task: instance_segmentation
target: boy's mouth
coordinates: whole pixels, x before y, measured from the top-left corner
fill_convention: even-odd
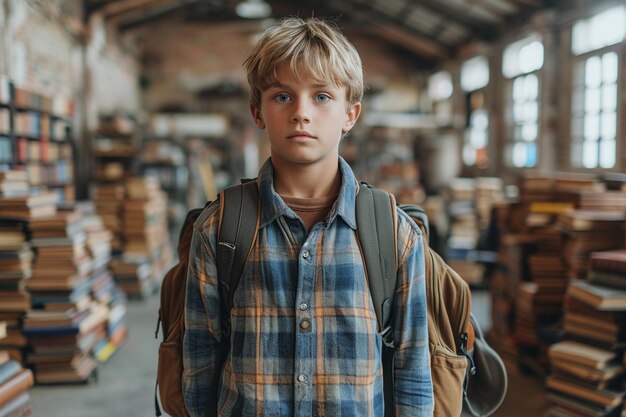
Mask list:
[[[315,137],[314,135],[306,131],[295,131],[291,133],[286,137],[289,139],[301,140],[314,139]]]

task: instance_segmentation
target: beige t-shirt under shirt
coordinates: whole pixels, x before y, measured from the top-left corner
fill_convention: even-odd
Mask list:
[[[288,197],[281,195],[280,196],[285,202],[303,221],[308,231],[314,225],[326,217],[326,216],[332,207],[338,196],[338,193],[337,195],[315,198],[302,198]]]

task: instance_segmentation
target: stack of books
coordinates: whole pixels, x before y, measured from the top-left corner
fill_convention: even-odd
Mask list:
[[[517,261],[524,265],[525,271],[518,288],[515,303],[515,338],[519,351],[519,360],[538,374],[545,375],[549,365],[547,353],[549,344],[553,342],[553,337],[562,314],[562,308],[567,282],[562,254],[564,244],[562,234],[555,226],[559,214],[572,208],[571,204],[556,200],[554,188],[556,181],[539,182],[543,185],[530,195],[521,194],[523,203],[520,211],[526,213],[520,232],[526,239],[517,239],[525,245],[525,254]]]
[[[104,223],[101,217],[95,213],[95,207],[84,207],[80,210],[83,214],[83,222],[87,238],[87,249],[92,259],[92,270],[89,276],[92,297],[98,304],[106,306],[109,310],[106,329],[106,336],[95,345],[93,350],[94,356],[99,362],[105,362],[116,352],[126,339],[127,333],[126,313],[127,309],[127,300],[125,294],[115,283],[110,270],[112,233],[104,227]]]
[[[592,252],[619,249],[623,247],[626,221],[626,211],[593,211],[576,209],[561,214],[558,221],[559,227],[565,234],[564,258],[568,269],[567,274],[570,279],[581,279],[586,277],[588,267],[589,257]]]
[[[583,343],[568,340],[557,343],[550,347],[551,375],[547,378],[548,398],[552,404],[547,415],[556,417],[579,416],[599,417],[608,416],[618,416],[624,396],[621,386],[624,371],[616,353],[612,351],[596,347]]]
[[[526,260],[534,242],[534,237],[521,232],[524,226],[523,221],[516,220],[523,206],[519,203],[513,202],[501,202],[494,205],[493,214],[498,236],[497,259],[497,265],[491,277],[490,288],[492,299],[492,327],[489,334],[489,339],[498,352],[505,353],[513,360],[518,360],[518,350],[514,336],[515,328],[516,302],[520,285],[525,282],[529,273]]]
[[[94,347],[93,352],[96,359],[100,362],[106,362],[123,344],[126,340],[128,335],[127,310],[127,298],[124,292],[116,287],[112,292],[112,296],[108,305],[109,309],[106,325],[106,337],[97,343]]]
[[[0,221],[0,320],[5,322],[7,335],[0,342],[0,350],[9,352],[11,357],[23,363],[23,353],[28,344],[22,330],[22,319],[31,306],[30,296],[26,289],[26,283],[31,276],[34,255],[26,237],[26,226],[25,222],[7,221]]]
[[[63,311],[59,311],[42,309],[29,312],[24,321],[24,330],[28,337],[31,347],[31,351],[28,356],[28,362],[34,371],[36,384],[87,383],[96,371],[97,364],[92,355],[92,351],[95,345],[105,337],[108,309],[96,303],[90,303],[81,310],[71,308]]]
[[[553,175],[554,181],[554,189],[556,193],[572,191],[578,193],[583,192],[605,192],[607,189],[605,182],[600,179],[596,174],[585,173],[558,172]]]
[[[111,249],[113,253],[121,253],[123,249],[122,222],[121,218],[122,214],[122,207],[125,196],[125,190],[123,185],[119,184],[98,184],[93,186],[91,192],[92,198],[95,204],[97,214],[102,218],[105,228],[112,233]]]
[[[124,261],[120,259],[114,259],[111,263],[111,270],[116,283],[130,299],[140,299],[153,293],[155,289],[153,274],[150,263],[146,261],[137,260],[133,261]]]
[[[622,289],[626,289],[626,249],[617,250],[594,252],[590,254],[589,272],[587,278],[588,282]]]
[[[61,211],[52,217],[32,221],[30,225],[32,232],[31,243],[37,250],[33,276],[28,282],[27,287],[30,291],[33,309],[29,311],[24,320],[24,332],[28,339],[31,350],[26,360],[34,370],[35,380],[38,384],[87,382],[97,366],[90,353],[97,342],[106,337],[107,308],[93,301],[90,294],[91,286],[89,279],[93,264],[86,247],[87,238],[80,211]]]
[[[81,220],[80,212],[73,211],[69,212],[60,212],[56,215],[48,218],[30,221],[31,237],[31,245],[36,249],[37,255],[34,265],[33,277],[27,282],[27,287],[31,294],[34,309],[43,309],[46,305],[48,309],[56,308],[58,310],[84,305],[89,289],[87,277],[92,268],[92,261],[86,250],[86,235]]]
[[[12,359],[8,351],[4,350],[0,350],[0,416],[27,416],[31,414],[30,396],[28,390],[33,384],[33,375],[31,370],[23,368],[21,364],[16,360]],[[0,322],[0,344],[6,336],[6,322]]]
[[[26,171],[12,170],[0,172],[0,198],[22,197],[28,195],[30,192],[30,188]]]
[[[451,183],[448,190],[448,202],[450,221],[447,244],[449,248],[454,249],[471,250],[476,248],[479,232],[478,218],[475,209],[475,180],[470,178],[455,178]]]
[[[135,287],[136,292],[129,292],[129,296],[141,296],[159,289],[160,282],[166,271],[171,265],[173,255],[170,243],[167,225],[167,199],[156,179],[149,177],[135,177],[129,179],[126,184],[126,194],[127,198],[124,202],[122,220],[123,228],[124,248],[122,256],[117,260],[113,269],[115,278],[125,290],[130,290]],[[131,276],[126,273],[134,268],[142,273],[136,277],[136,282],[128,281]],[[146,277],[146,268],[144,264],[149,264],[149,272]],[[125,270],[124,279],[118,273]]]
[[[555,416],[618,416],[624,401],[624,369],[622,361],[622,353],[626,347],[626,290],[597,285],[583,280],[572,280],[569,285],[565,304],[564,327],[567,339],[550,347],[551,375],[545,383],[550,391],[549,397],[554,404],[548,415]]]
[[[581,210],[617,212],[626,212],[626,192],[622,191],[590,191],[585,189],[573,191],[561,191],[557,192],[557,196],[560,201],[568,202],[572,204],[577,208]]]
[[[492,209],[495,204],[503,200],[503,183],[501,178],[493,177],[477,177],[475,181],[475,208],[478,218],[478,223],[480,230],[484,230],[488,225],[491,219]]]
[[[39,193],[13,197],[6,197],[0,198],[0,218],[7,219],[27,221],[31,219],[37,219],[51,216],[55,214],[57,210],[57,195],[53,192],[44,191]]]

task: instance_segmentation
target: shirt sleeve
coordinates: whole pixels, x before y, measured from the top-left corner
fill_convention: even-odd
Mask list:
[[[221,320],[221,306],[215,260],[214,245],[210,245],[206,236],[212,227],[198,227],[198,221],[194,229],[190,250],[185,299],[185,329],[183,341],[183,379],[182,384],[183,394],[187,410],[191,417],[205,417],[208,406],[217,411],[219,380],[223,363],[222,347],[223,341],[223,332]]]
[[[421,233],[409,218],[399,212],[398,219],[398,228],[399,268],[393,309],[394,337],[396,348],[394,359],[394,371],[395,413],[397,417],[432,417],[434,402],[430,367],[426,297],[424,251]]]

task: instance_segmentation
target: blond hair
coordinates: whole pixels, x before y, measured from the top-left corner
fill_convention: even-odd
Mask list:
[[[288,64],[296,79],[300,77],[300,70],[305,69],[315,80],[332,83],[335,87],[346,87],[348,107],[361,101],[363,93],[363,71],[360,56],[355,48],[337,28],[317,18],[291,18],[284,19],[280,24],[267,29],[262,35],[251,54],[243,64],[251,90],[251,104],[260,109],[261,92],[277,81],[276,70],[281,64]]]

